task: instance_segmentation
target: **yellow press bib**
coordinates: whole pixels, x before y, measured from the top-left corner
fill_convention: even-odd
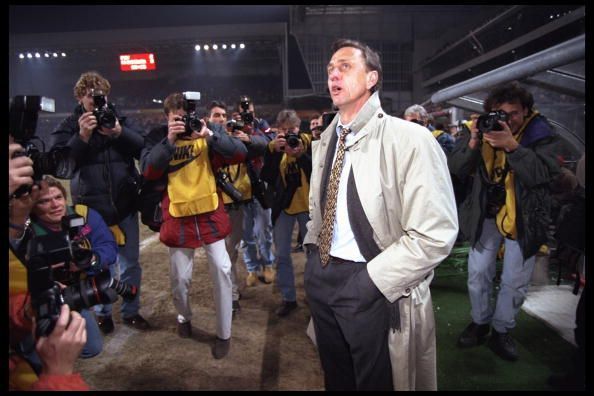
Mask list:
[[[168,194],[170,199],[169,212],[173,217],[184,217],[214,211],[218,206],[218,196],[216,190],[216,183],[209,158],[207,141],[202,138],[192,140],[177,140],[175,144],[176,148],[173,158],[169,161],[168,186]]]
[[[243,198],[243,202],[252,198],[251,183],[247,170],[246,164],[242,163],[241,164],[229,165],[223,168],[228,173],[233,185],[236,189],[242,193]],[[224,203],[227,204],[234,202],[228,195],[223,192],[222,195]]]

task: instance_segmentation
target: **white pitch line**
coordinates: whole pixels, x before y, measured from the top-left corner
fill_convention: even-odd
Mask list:
[[[161,234],[157,233],[152,236],[141,241],[140,245],[139,246],[139,250],[141,251],[149,245],[158,240],[160,235]]]
[[[127,339],[132,335],[137,333],[139,331],[129,328],[122,324],[116,331],[109,341],[105,342],[103,350],[115,355],[119,351],[120,351]],[[140,242],[139,247],[139,251],[141,251],[159,239],[159,232],[149,237]],[[146,305],[142,307],[149,317],[153,310],[153,306],[147,309]]]

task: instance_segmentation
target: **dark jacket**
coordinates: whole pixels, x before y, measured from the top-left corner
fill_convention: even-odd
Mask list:
[[[287,170],[285,175],[286,185],[283,181],[280,169],[280,165],[285,153],[283,152],[277,152],[270,148],[266,150],[264,157],[264,165],[260,176],[268,185],[273,192],[271,218],[273,225],[282,211],[290,206],[294,195],[297,190],[301,185],[301,173],[304,173],[309,185],[309,181],[311,177],[312,168],[311,136],[300,132],[301,139],[304,145],[306,151],[301,156],[296,159],[296,163],[297,167],[291,171]]]
[[[516,219],[518,241],[525,260],[537,252],[541,245],[547,242],[547,229],[550,223],[551,198],[549,190],[549,185],[559,170],[556,152],[559,138],[544,117],[536,116],[528,125],[520,141],[520,145],[514,152],[506,154],[510,170],[515,173]],[[451,173],[462,179],[475,172],[471,191],[459,208],[459,221],[460,231],[465,239],[469,240],[472,247],[480,239],[487,201],[485,180],[479,174],[479,167],[485,167],[480,148],[472,150],[467,147],[471,134],[464,134],[457,141],[454,149],[448,158],[448,163]]]
[[[69,148],[67,155],[74,160],[73,176],[70,187],[73,204],[84,204],[98,211],[109,226],[116,224],[129,215],[137,210],[136,203],[139,180],[139,174],[134,160],[139,158],[144,142],[143,132],[141,128],[126,117],[115,113],[123,130],[119,137],[113,139],[94,131],[86,144],[80,137],[78,120],[83,113],[82,105],[75,108],[74,113],[61,122],[51,135],[51,150],[64,147]]]
[[[219,192],[219,205],[215,211],[195,215],[175,218],[169,214],[169,196],[165,188],[161,202],[163,221],[160,230],[160,241],[169,247],[197,248],[205,244],[210,244],[225,238],[231,231],[230,222],[224,208],[223,200]],[[145,180],[161,180],[166,181],[170,161],[175,151],[175,146],[170,144],[167,138],[167,126],[163,125],[152,130],[147,136],[146,145],[141,154],[141,167]],[[245,145],[239,140],[228,135],[221,125],[209,124],[209,128],[213,131],[213,135],[207,138],[210,158],[213,174],[224,164],[236,164],[245,160],[247,153]]]

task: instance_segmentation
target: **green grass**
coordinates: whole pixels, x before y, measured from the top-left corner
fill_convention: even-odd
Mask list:
[[[475,348],[461,349],[456,346],[457,338],[470,321],[470,304],[466,287],[467,274],[466,261],[468,245],[453,250],[449,258],[438,267],[431,287],[437,330],[437,373],[439,390],[552,390],[546,383],[548,376],[554,372],[561,372],[568,367],[574,347],[541,321],[528,315],[521,310],[516,319],[517,326],[511,333],[518,347],[519,361],[509,362],[498,357],[484,344]]]

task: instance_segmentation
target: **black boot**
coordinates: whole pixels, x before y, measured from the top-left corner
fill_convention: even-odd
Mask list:
[[[490,326],[488,323],[486,324],[479,325],[473,322],[471,322],[464,330],[459,337],[457,345],[462,348],[472,347],[477,346],[481,344],[485,341],[488,334],[490,330]]]

